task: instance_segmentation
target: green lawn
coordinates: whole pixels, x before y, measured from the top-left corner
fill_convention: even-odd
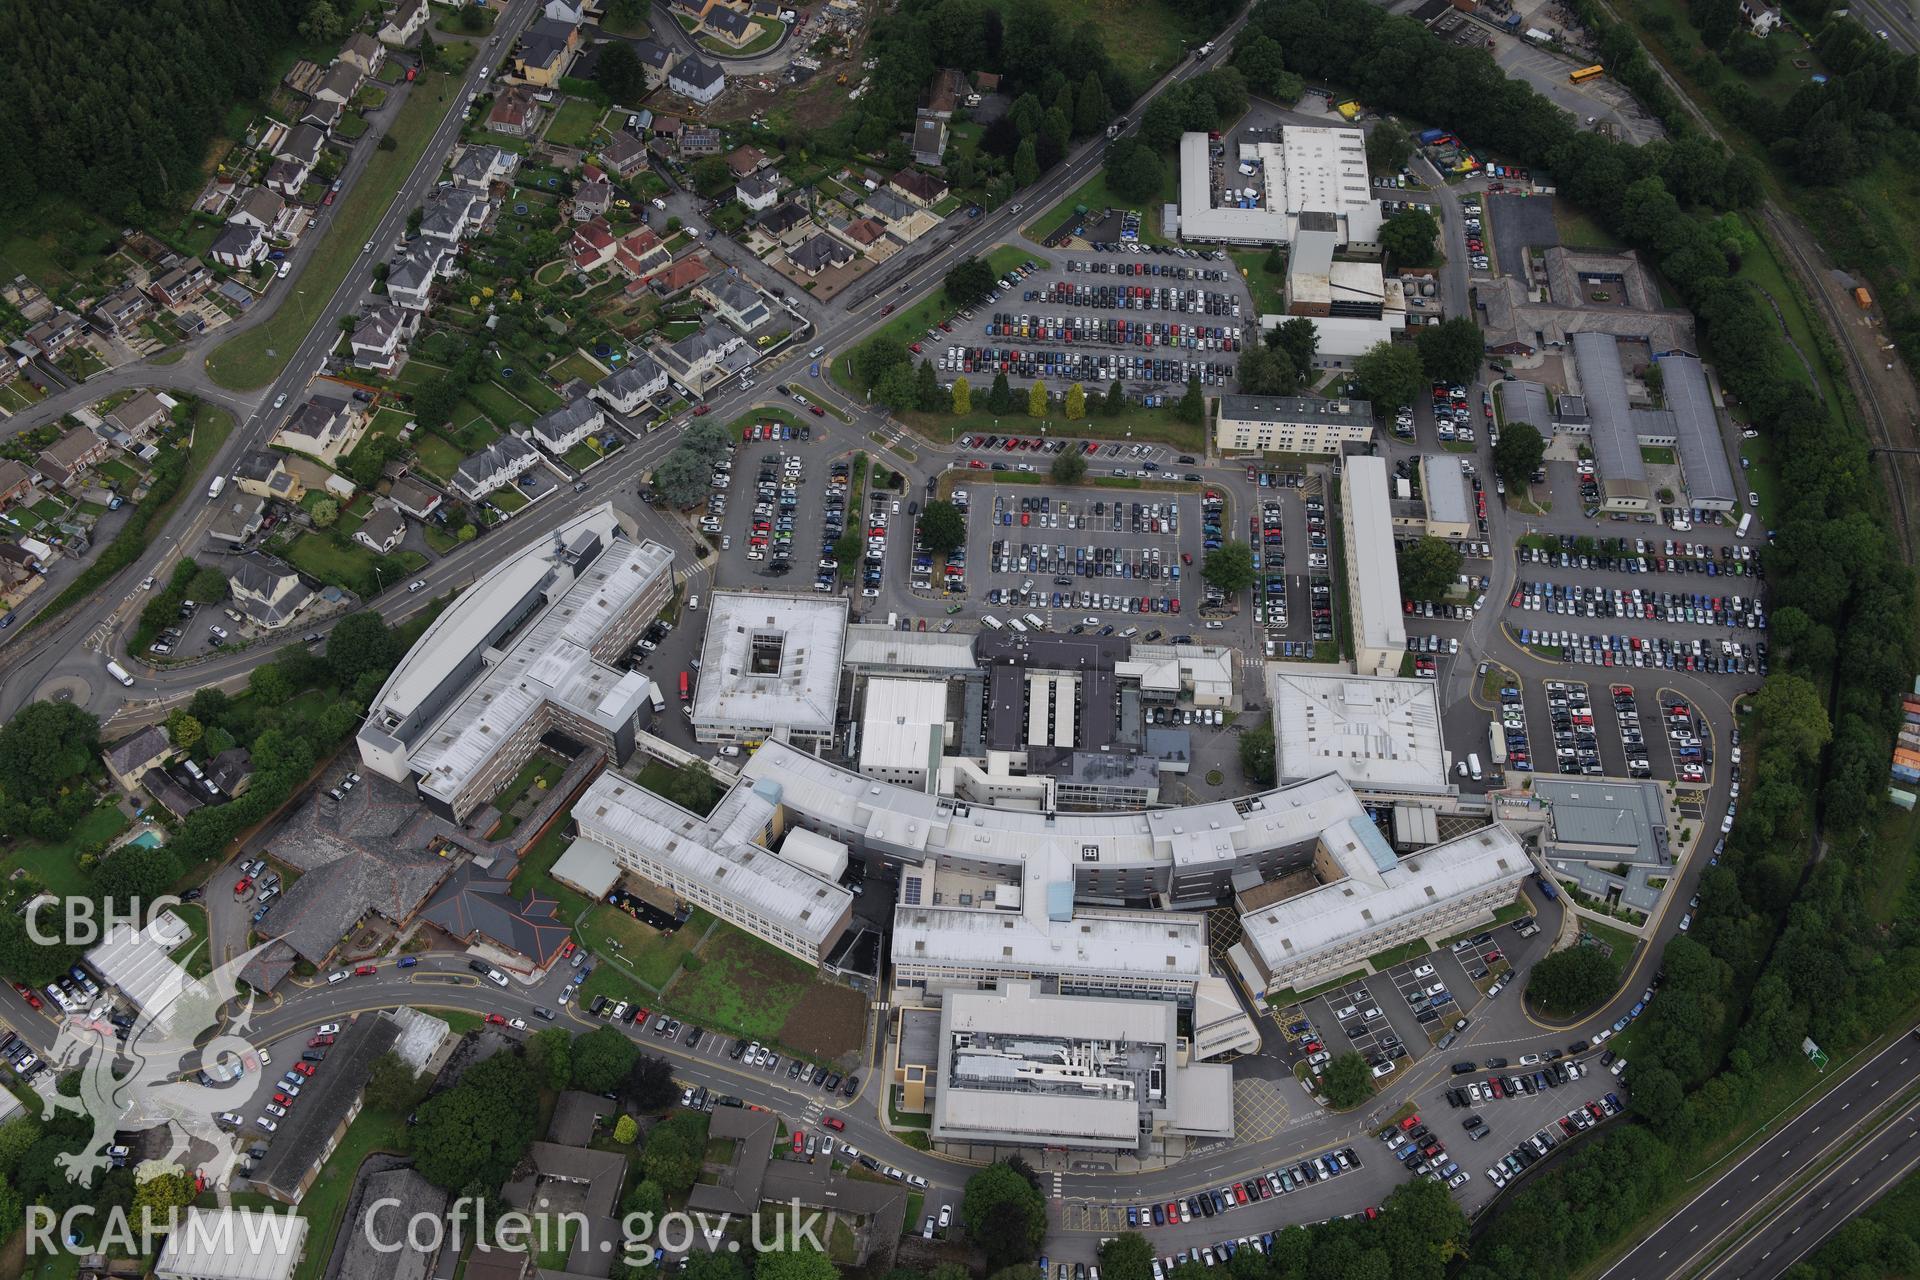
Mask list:
[[[1164,443],[1183,450],[1196,451],[1204,448],[1204,427],[1179,421],[1170,407],[1150,408],[1130,403],[1117,417],[1109,418],[1097,412],[1078,422],[1065,421],[1056,410],[1048,419],[1053,424],[1049,435],[1075,439],[1090,438]],[[991,379],[971,388],[973,412],[963,416],[946,413],[907,412],[896,415],[916,430],[934,439],[951,440],[966,433],[1008,431],[1038,434],[1039,423],[1027,417],[1025,383],[1014,386],[1015,404],[1009,413],[996,416],[985,408]],[[1100,460],[1089,466],[1088,479],[1112,480],[1111,467]],[[1049,384],[1057,405],[1067,384]],[[991,474],[1001,480],[1024,473],[968,473],[974,475]],[[1034,462],[1041,480],[1047,477],[1046,463]],[[1090,399],[1096,392],[1104,398],[1106,387],[1087,388]]]
[[[1090,23],[1109,57],[1137,88],[1142,90],[1182,59],[1185,45],[1205,38],[1180,5],[1163,0],[1056,0],[1052,7],[1061,32],[1077,30],[1083,23]],[[1022,0],[990,0],[1006,17],[1022,4]]]
[[[604,455],[583,440],[567,452],[562,459],[566,464],[577,470],[584,470],[601,460]]]
[[[207,373],[220,385],[231,389],[250,389],[267,384],[276,378],[348,273],[361,259],[361,247],[391,203],[405,176],[414,169],[448,106],[446,95],[450,80],[444,73],[428,71],[414,83],[388,135],[396,142],[395,150],[376,150],[359,179],[338,203],[333,221],[323,232],[321,243],[295,282],[296,288],[268,321],[219,346],[206,360]]]
[[[559,381],[565,382],[578,377],[591,385],[596,385],[609,375],[602,368],[584,354],[576,350],[549,368],[548,373]]]
[[[129,826],[129,819],[114,805],[102,805],[85,816],[66,839],[49,842],[22,840],[4,864],[9,872],[21,867],[58,896],[83,895],[91,891],[91,878],[77,866],[78,851],[88,845],[112,840]]]
[[[1611,948],[1611,959],[1623,968],[1632,955],[1638,939],[1635,935],[1619,928],[1598,922],[1583,915],[1579,922],[1580,928]]]
[[[554,116],[544,135],[545,141],[556,145],[572,147],[584,147],[588,145],[605,113],[597,104],[582,99],[568,98]]]
[[[664,988],[712,922],[712,917],[697,908],[681,928],[670,934],[663,934],[616,907],[602,904],[593,908],[579,930],[583,943],[605,955],[614,955],[642,981],[657,989]],[[619,948],[610,947],[609,941],[620,942]]]
[[[187,967],[189,974],[196,977],[203,977],[210,973],[212,966],[211,955],[207,949],[208,931],[208,918],[205,910],[199,903],[184,903],[172,908],[189,927],[189,936],[174,950],[177,955],[189,956]]]
[[[539,415],[497,382],[488,381],[469,385],[466,398],[475,404],[503,430],[516,423],[524,425]]]
[[[716,37],[702,36],[699,41],[702,47],[711,52],[725,56],[741,57],[761,53],[775,45],[783,35],[784,25],[776,21],[762,20],[758,24],[761,28],[758,34],[744,44],[736,46]]]
[[[318,580],[360,592],[368,588],[380,590],[396,585],[396,581],[376,579],[372,569],[376,558],[372,551],[356,543],[336,545],[328,535],[309,533],[298,538],[288,553],[287,559],[297,568]],[[397,554],[414,569],[425,563],[417,552],[403,551]]]
[[[424,473],[443,483],[448,482],[464,458],[464,454],[451,443],[435,433],[416,433],[413,442],[417,465]]]
[[[813,967],[731,926],[722,924],[699,955],[699,969],[687,972],[673,990],[671,1003],[678,1009],[689,1011],[710,1026],[754,1039],[777,1042],[790,1013],[816,979]]]
[[[504,512],[512,513],[524,508],[530,501],[523,492],[513,485],[506,485],[487,495],[485,499]]]
[[[1266,270],[1267,253],[1255,250],[1229,251],[1229,256],[1246,280],[1252,293],[1258,315],[1276,315],[1284,313],[1284,273],[1271,273]]]
[[[414,419],[403,410],[390,406],[383,405],[374,414],[368,429],[368,436],[397,436],[402,429]]]
[[[1383,972],[1406,961],[1429,952],[1430,948],[1423,939],[1415,939],[1406,943],[1369,957],[1369,963],[1376,972]]]
[[[1553,220],[1561,242],[1565,245],[1597,248],[1615,246],[1617,238],[1607,232],[1591,217],[1577,206],[1564,199],[1557,198],[1552,201]]]
[[[565,833],[563,824],[557,824],[531,848],[522,855],[517,876],[516,890],[530,888],[555,900],[559,905],[559,915],[569,922],[593,905],[588,898],[553,879],[550,872],[553,865],[572,843],[572,838]]]
[[[1086,206],[1088,218],[1098,218],[1106,208],[1138,210],[1141,214],[1140,241],[1149,244],[1171,244],[1174,240],[1160,226],[1162,204],[1177,199],[1177,166],[1167,165],[1165,181],[1161,189],[1146,201],[1132,201],[1109,193],[1104,169],[1027,226],[1024,233],[1030,239],[1041,242],[1054,233],[1078,206]]]

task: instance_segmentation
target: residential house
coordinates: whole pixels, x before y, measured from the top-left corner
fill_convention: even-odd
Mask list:
[[[665,270],[653,275],[646,283],[661,297],[670,297],[686,291],[705,278],[712,269],[711,263],[701,254],[694,253],[680,259]]]
[[[111,777],[122,790],[130,794],[138,790],[142,779],[149,770],[164,766],[179,754],[164,728],[155,725],[144,728],[103,751],[103,760]]]
[[[129,436],[137,437],[148,435],[170,419],[170,404],[152,391],[142,391],[105,415],[104,422]]]
[[[970,92],[965,75],[957,69],[947,68],[936,72],[929,94],[927,110],[941,120],[950,120],[955,110]]]
[[[678,144],[681,155],[688,158],[695,158],[719,154],[724,145],[724,136],[719,128],[705,126],[683,126],[678,137]]]
[[[397,0],[395,7],[387,13],[377,34],[381,42],[390,45],[406,45],[422,29],[428,18],[427,0]]]
[[[658,349],[656,355],[671,377],[683,387],[694,393],[702,392],[717,376],[725,376],[727,356],[744,346],[745,338],[727,328],[708,325],[675,343]]]
[[[779,188],[767,176],[752,172],[736,181],[735,198],[747,209],[754,212],[763,212],[771,208],[779,199]]]
[[[533,441],[558,458],[605,426],[603,407],[588,397],[582,397],[536,418],[531,425]]]
[[[339,124],[346,110],[342,102],[314,99],[309,101],[296,123],[312,126],[330,135]]]
[[[286,626],[313,600],[314,592],[302,582],[298,573],[280,561],[257,553],[232,558],[226,565],[232,599],[237,609],[251,622],[265,629],[276,630]]]
[[[725,89],[725,76],[719,67],[696,54],[683,59],[669,72],[668,85],[672,92],[701,104],[711,104]]]
[[[539,107],[531,91],[524,86],[513,85],[497,96],[489,114],[486,127],[489,131],[521,138],[532,136],[536,130],[539,118]]]
[[[885,240],[887,233],[885,226],[876,219],[869,217],[855,220],[844,225],[831,228],[833,232],[861,253],[868,253]]]
[[[1765,38],[1782,23],[1781,9],[1762,0],[1740,0],[1738,8],[1743,18],[1748,22],[1751,33],[1758,37]]]
[[[362,313],[350,337],[350,345],[354,362],[359,366],[390,376],[397,372],[406,355],[405,345],[418,326],[419,314],[391,304],[377,304]]]
[[[305,485],[286,465],[288,455],[271,450],[256,449],[245,452],[238,461],[232,474],[236,489],[253,496],[297,504],[304,495]]]
[[[888,188],[917,207],[928,208],[935,204],[947,194],[948,185],[944,179],[917,170],[903,169],[888,180]]]
[[[273,151],[274,158],[296,160],[311,168],[318,160],[326,138],[316,127],[305,125],[297,125],[284,135]]]
[[[103,460],[109,453],[108,442],[89,427],[77,426],[68,430],[36,455],[35,466],[44,478],[53,485],[63,487],[69,484],[85,469]]]
[[[632,46],[643,67],[648,89],[656,89],[666,82],[677,58],[675,50],[650,39],[637,40]]]
[[[911,148],[915,161],[923,165],[936,166],[942,163],[947,144],[947,122],[929,111],[922,110],[917,113]]]
[[[85,328],[80,317],[63,309],[56,309],[50,317],[28,329],[23,338],[27,346],[49,360],[55,360],[84,336]]]
[[[488,212],[487,199],[479,193],[454,187],[438,188],[423,206],[420,234],[454,245],[478,231]]]
[[[769,321],[771,313],[760,293],[742,280],[729,276],[714,276],[695,288],[694,295],[706,302],[725,320],[742,334],[749,334]]]
[[[274,436],[273,443],[281,448],[310,455],[332,465],[358,442],[370,418],[359,402],[316,393],[301,404]]]
[[[205,769],[209,780],[229,797],[238,797],[248,789],[254,772],[249,751],[245,748],[232,747],[215,755]]]
[[[150,287],[150,295],[161,305],[170,308],[183,307],[196,300],[212,286],[215,277],[199,258],[192,257],[164,273]]]
[[[36,559],[32,554],[16,544],[0,542],[0,595],[8,595],[16,591],[34,578],[36,573]]]
[[[485,192],[497,181],[505,181],[518,169],[519,157],[513,153],[497,147],[482,145],[467,146],[452,166],[452,180],[461,185]]]
[[[26,500],[31,495],[33,487],[31,474],[23,464],[13,459],[0,459],[0,511]]]
[[[125,337],[136,333],[141,322],[153,313],[152,301],[137,287],[127,286],[110,295],[96,306],[92,314],[96,325],[106,331]]]
[[[844,265],[853,259],[854,253],[851,248],[832,236],[820,231],[790,251],[787,258],[794,267],[808,276],[815,276],[826,270]]]
[[[378,502],[368,517],[353,535],[353,540],[382,555],[391,553],[405,538],[407,527],[405,519],[396,507]]]
[[[370,77],[377,74],[384,62],[385,54],[384,48],[376,38],[366,32],[360,32],[349,38],[342,47],[339,56],[339,61],[352,65],[364,76]]]
[[[667,390],[667,373],[650,355],[643,352],[634,355],[611,375],[596,386],[592,393],[614,412],[627,416],[635,414],[645,402]]]
[[[656,116],[651,130],[656,139],[663,139],[677,142],[680,131],[685,127],[684,122],[679,116]]]
[[[572,199],[572,216],[574,220],[582,222],[605,215],[611,206],[613,198],[612,186],[598,169],[590,169],[591,176],[576,184]]]
[[[204,805],[204,801],[162,768],[152,768],[141,777],[141,785],[158,805],[177,819],[184,819],[191,813]]]
[[[757,36],[760,30],[759,24],[752,22],[744,15],[731,9],[716,6],[710,10],[702,25],[704,29],[723,42],[736,48],[743,46]]]
[[[555,86],[567,73],[579,44],[580,27],[576,24],[544,17],[532,24],[520,39],[514,60],[515,74],[526,83],[547,87]]]
[[[547,19],[568,24],[576,27],[585,21],[587,5],[582,0],[547,0],[542,11]]]
[[[253,226],[264,232],[271,233],[285,211],[286,206],[285,197],[264,187],[254,187],[237,204],[228,219],[228,223],[241,223]]]
[[[264,501],[255,496],[236,493],[222,499],[208,533],[209,538],[236,546],[243,545],[261,530],[264,520]]]
[[[289,158],[274,160],[268,167],[264,180],[266,185],[273,190],[290,198],[298,197],[306,184],[311,171],[311,166],[301,161]]]
[[[617,252],[618,244],[605,218],[595,217],[577,228],[568,243],[567,253],[576,270],[585,273],[593,271],[613,260]]]
[[[418,310],[424,310],[429,306],[432,287],[443,275],[450,275],[454,272],[453,254],[448,246],[423,240],[390,259],[386,285],[389,297],[402,305]]]
[[[431,517],[443,502],[443,495],[410,476],[403,476],[393,482],[388,498],[398,509],[419,520],[424,521]]]
[[[608,144],[600,150],[600,160],[611,172],[624,178],[629,177],[646,167],[647,155],[645,145],[626,130],[616,130]]]
[[[671,254],[659,236],[648,227],[642,226],[621,239],[615,253],[615,261],[618,268],[637,282],[644,281],[671,264]]]
[[[789,201],[778,204],[757,220],[755,225],[760,231],[773,238],[778,239],[795,230],[808,220],[808,213],[797,204]]]
[[[470,500],[478,500],[495,490],[516,480],[540,461],[540,453],[522,437],[506,434],[488,446],[463,460],[452,478],[451,485],[454,490]]]
[[[328,70],[311,96],[317,101],[337,103],[344,107],[352,98],[359,88],[363,73],[355,64],[344,61],[336,61]]]
[[[915,206],[899,196],[890,187],[869,192],[862,203],[862,208],[888,225],[891,231],[898,224],[911,222],[919,211]]]
[[[727,154],[726,159],[731,173],[737,178],[743,177],[765,167],[769,161],[767,156],[757,148],[751,145],[742,145]]]

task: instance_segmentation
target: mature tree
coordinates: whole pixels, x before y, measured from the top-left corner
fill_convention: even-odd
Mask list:
[[[335,680],[343,687],[350,687],[363,675],[371,672],[388,673],[405,651],[398,637],[376,611],[358,610],[340,619],[328,634],[325,644],[325,659]]]
[[[1055,456],[1050,464],[1049,473],[1054,482],[1061,485],[1074,485],[1080,483],[1088,471],[1085,457],[1078,449],[1072,449]]]
[[[667,454],[655,469],[653,483],[666,502],[676,507],[690,508],[698,503],[711,489],[711,465],[691,449],[677,448]]]
[[[638,1124],[634,1117],[623,1113],[614,1124],[613,1137],[616,1142],[625,1145],[633,1144],[638,1135]]]
[[[755,1280],[838,1280],[838,1270],[820,1249],[789,1239],[782,1248],[775,1251],[762,1251],[755,1257],[754,1268]]]
[[[1354,375],[1364,394],[1374,405],[1386,408],[1412,404],[1420,392],[1423,381],[1420,359],[1413,345],[1381,341],[1361,355],[1355,363]]]
[[[8,799],[25,804],[51,798],[63,784],[88,770],[99,752],[99,720],[74,703],[42,700],[28,703],[0,728],[0,789]]]
[[[1154,1251],[1144,1236],[1136,1231],[1128,1231],[1107,1240],[1100,1246],[1099,1253],[1103,1276],[1116,1280],[1153,1280]]]
[[[1834,737],[1826,706],[1819,691],[1803,677],[1786,673],[1776,673],[1769,676],[1754,696],[1754,720],[1770,758],[1776,756],[1801,770],[1811,770],[1818,762],[1821,752]]]
[[[413,1111],[425,1096],[432,1082],[431,1077],[417,1072],[396,1053],[389,1051],[375,1060],[370,1069],[365,1092],[366,1105],[397,1115],[404,1115]]]
[[[1075,96],[1074,132],[1081,137],[1091,136],[1100,132],[1112,116],[1112,109],[1103,83],[1097,71],[1089,68]]]
[[[1046,1205],[1040,1191],[1024,1173],[1008,1161],[1000,1161],[986,1167],[970,1177],[965,1187],[961,1215],[972,1241],[983,1250],[990,1270],[1033,1260],[1045,1234],[1047,1223]]]
[[[683,429],[677,446],[693,451],[709,464],[729,456],[733,442],[732,435],[726,427],[712,420],[700,420]]]
[[[1404,170],[1412,152],[1413,142],[1406,129],[1392,118],[1383,118],[1367,133],[1366,152],[1371,172],[1381,174]]]
[[[965,545],[966,534],[965,519],[958,507],[949,501],[938,500],[928,502],[919,515],[919,531],[921,539],[934,554],[945,554]]]
[[[1010,411],[1013,403],[1011,389],[1006,375],[1003,371],[996,373],[988,398],[988,410],[994,414],[1004,414]]]
[[[457,1085],[423,1104],[411,1139],[418,1172],[442,1188],[464,1195],[493,1195],[500,1189],[533,1140],[538,1107],[537,1089],[518,1053],[502,1053],[469,1068]]]
[[[1227,539],[1220,547],[1206,553],[1202,573],[1203,579],[1210,585],[1229,595],[1247,589],[1253,585],[1255,578],[1251,549],[1246,543],[1235,539]]]
[[[1207,415],[1206,399],[1201,387],[1200,380],[1196,374],[1189,379],[1185,393],[1176,406],[1175,415],[1179,421],[1193,425],[1204,424]]]
[[[339,11],[327,0],[315,0],[308,7],[300,21],[298,29],[302,38],[315,43],[327,43],[339,39],[344,31]]]
[[[601,43],[600,56],[594,74],[596,81],[616,103],[634,103],[646,95],[647,89],[645,69],[630,43],[620,40],[612,40]]]
[[[190,753],[198,745],[205,733],[204,725],[185,709],[176,709],[167,716],[165,726],[168,735],[175,746]]]
[[[1086,409],[1086,395],[1081,383],[1075,382],[1069,385],[1064,401],[1063,410],[1065,418],[1070,421],[1077,421],[1084,418]]]
[[[940,384],[937,372],[929,359],[923,359],[916,373],[915,381],[916,407],[922,411],[933,411],[941,407],[947,396]]]
[[[1599,946],[1577,945],[1550,955],[1534,965],[1528,976],[1526,994],[1529,1000],[1543,1012],[1555,1016],[1569,1016],[1581,1013],[1597,1005],[1614,991],[1624,957],[1606,954]]]
[[[888,369],[871,388],[869,393],[874,403],[890,411],[898,412],[918,408],[921,392],[917,373],[911,363],[904,363]]]
[[[193,1181],[184,1169],[175,1167],[171,1169],[156,1169],[146,1177],[137,1181],[133,1198],[134,1223],[161,1228],[172,1219],[174,1214],[191,1204],[196,1194]]]
[[[606,17],[612,24],[624,30],[645,21],[647,9],[646,0],[607,0]]]
[[[1037,157],[1034,139],[1030,137],[1022,141],[1014,156],[1012,175],[1016,186],[1022,188],[1032,185],[1039,177],[1040,169]]]
[[[1293,317],[1285,320],[1266,333],[1265,340],[1268,347],[1286,352],[1304,379],[1312,369],[1318,343],[1318,330],[1310,319],[1303,317]]]
[[[1243,770],[1254,784],[1270,787],[1276,780],[1276,742],[1271,724],[1264,719],[1239,736],[1238,750]]]
[[[309,511],[314,527],[322,529],[329,528],[337,521],[340,513],[339,503],[335,499],[323,497],[315,501]]]
[[[1117,379],[1112,382],[1104,399],[1102,407],[1103,416],[1110,418],[1118,416],[1125,408],[1127,400],[1124,388],[1121,382]]]
[[[708,1117],[705,1113],[682,1111],[657,1125],[648,1133],[642,1164],[646,1178],[657,1183],[668,1196],[683,1196],[691,1187],[703,1163],[708,1129]]]
[[[612,1025],[603,1025],[577,1038],[572,1047],[572,1083],[575,1088],[594,1093],[610,1092],[623,1082],[638,1053],[636,1043]]]
[[[1105,159],[1108,186],[1113,193],[1131,201],[1144,202],[1151,200],[1163,189],[1166,179],[1165,165],[1156,151],[1145,142],[1132,137],[1118,139],[1108,148]]]
[[[1380,244],[1397,267],[1431,266],[1437,258],[1438,224],[1430,214],[1418,209],[1407,209],[1393,215],[1382,224],[1378,236]]]
[[[948,302],[957,307],[969,307],[985,299],[994,290],[995,278],[991,265],[977,257],[968,257],[949,270],[944,279],[944,289]]]
[[[1429,379],[1463,385],[1471,381],[1485,355],[1485,341],[1478,324],[1470,317],[1456,317],[1419,329],[1417,344],[1422,364]]]
[[[1049,394],[1044,382],[1037,381],[1030,386],[1027,407],[1028,416],[1033,419],[1041,419],[1047,415],[1049,403]]]
[[[672,1077],[672,1064],[663,1059],[646,1054],[641,1054],[634,1059],[621,1086],[620,1093],[627,1103],[639,1111],[652,1112],[664,1110],[679,1098],[681,1092]]]
[[[215,603],[226,599],[230,591],[230,584],[226,573],[217,567],[210,565],[196,568],[187,587],[186,598],[202,603]]]
[[[1508,422],[1501,430],[1499,443],[1493,447],[1492,463],[1495,474],[1511,488],[1518,491],[1528,485],[1544,456],[1545,442],[1539,430],[1530,423]]]
[[[733,184],[732,172],[723,156],[705,156],[694,161],[688,170],[694,186],[702,195],[715,196]]]
[[[1462,561],[1461,553],[1448,542],[1434,536],[1423,536],[1402,545],[1397,556],[1401,594],[1407,598],[1424,601],[1439,601],[1455,584]]]
[[[538,1030],[527,1041],[526,1056],[529,1069],[548,1089],[559,1091],[568,1088],[573,1078],[573,1036],[567,1028],[556,1026]]]
[[[643,1178],[632,1185],[622,1203],[623,1210],[629,1214],[642,1214],[650,1216],[657,1220],[665,1207],[665,1195],[659,1184]],[[690,1257],[689,1264],[700,1258],[714,1256],[725,1257],[729,1255],[710,1255],[703,1253],[696,1253]],[[690,1264],[687,1271],[693,1271]]]
[[[953,412],[957,415],[963,416],[971,413],[971,390],[968,380],[964,377],[956,377],[953,384],[951,401]]]
[[[1349,1051],[1338,1055],[1325,1066],[1321,1088],[1331,1106],[1340,1111],[1362,1105],[1372,1094],[1372,1082],[1371,1071],[1366,1059],[1356,1052]]]
[[[1240,389],[1243,394],[1262,396],[1289,396],[1298,392],[1301,381],[1301,371],[1286,351],[1254,344],[1243,349],[1238,366]]]

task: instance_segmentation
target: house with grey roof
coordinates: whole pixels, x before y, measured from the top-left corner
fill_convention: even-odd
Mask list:
[[[517,893],[506,874],[513,866],[489,859],[469,859],[455,868],[420,911],[419,917],[466,946],[485,943],[523,959],[528,970],[542,970],[558,958],[571,934],[571,924],[560,915],[556,900],[529,889]]]
[[[569,1250],[563,1274],[571,1277],[602,1276],[610,1274],[614,1252],[623,1245],[623,1234],[615,1216],[626,1173],[625,1158],[619,1154],[540,1141],[530,1145],[522,1165],[526,1173],[503,1186],[500,1198],[508,1205],[527,1213],[542,1211],[542,1206],[564,1204],[577,1216],[569,1241]]]
[[[253,187],[238,203],[228,219],[229,223],[242,222],[251,224],[264,232],[271,232],[279,221],[286,208],[285,196],[264,187]]]
[[[338,55],[340,61],[353,65],[365,76],[375,75],[384,63],[385,52],[378,40],[369,33],[359,32],[347,39]]]
[[[300,115],[298,123],[311,125],[330,135],[343,117],[346,109],[342,103],[335,101],[313,99],[308,102]]]
[[[231,593],[236,607],[254,624],[268,630],[276,630],[287,626],[314,599],[314,592],[302,582],[297,572],[283,562],[255,553],[233,558],[226,565]]]
[[[405,517],[395,507],[379,502],[353,536],[355,541],[382,555],[391,553],[404,539],[407,528]]]
[[[584,396],[540,416],[531,425],[531,433],[535,442],[554,456],[559,457],[605,426],[603,406]]]
[[[751,173],[737,180],[735,188],[736,199],[751,212],[763,212],[771,208],[778,200],[779,188],[770,175]]]
[[[723,327],[707,325],[677,342],[658,349],[655,354],[672,378],[691,391],[698,392],[704,389],[716,372],[722,370],[727,356],[744,346],[744,338],[738,333]]]
[[[619,176],[628,177],[646,167],[646,148],[640,140],[625,130],[616,130],[607,144],[599,150],[600,160],[610,171]]]
[[[422,521],[428,519],[443,501],[443,495],[411,476],[403,476],[393,482],[388,497],[400,510]]]
[[[139,788],[142,778],[149,770],[162,766],[178,753],[164,727],[153,725],[144,728],[103,751],[103,760],[111,776],[122,789],[130,794]]]
[[[788,252],[789,262],[797,269],[809,276],[817,276],[820,272],[843,265],[854,258],[853,250],[837,238],[820,231]]]
[[[634,42],[632,46],[644,69],[648,89],[654,89],[665,83],[677,57],[675,50],[649,38],[644,38]]]
[[[294,198],[299,196],[311,172],[312,166],[300,159],[282,158],[273,161],[267,169],[264,179],[265,185],[287,197]]]
[[[157,767],[147,770],[141,780],[141,785],[158,804],[177,819],[184,819],[194,811],[203,806],[205,802],[163,768]]]
[[[209,780],[228,796],[236,797],[244,793],[250,785],[254,773],[250,752],[245,748],[235,746],[219,753],[209,763],[206,770]]]
[[[225,225],[210,245],[209,253],[214,260],[234,270],[245,270],[264,259],[268,251],[267,242],[259,227],[245,222],[235,222]]]
[[[453,256],[449,246],[434,242],[422,241],[403,251],[390,260],[386,283],[388,296],[405,307],[423,311],[429,306],[432,287],[442,276],[452,274]]]
[[[709,1120],[708,1139],[710,1148],[721,1143],[730,1143],[723,1162],[711,1162],[689,1193],[688,1208],[695,1212],[751,1215],[759,1206],[779,1120],[772,1112],[736,1107],[716,1107]]]
[[[469,145],[452,166],[452,180],[458,184],[485,192],[494,182],[507,180],[518,169],[519,157],[514,153],[490,145]]]
[[[241,546],[258,533],[264,523],[264,501],[248,494],[236,493],[229,499],[223,499],[208,532],[208,537],[235,546]]]
[[[425,24],[428,16],[426,0],[397,0],[394,8],[387,13],[377,33],[383,43],[391,45],[406,45]]]
[[[363,74],[357,66],[345,61],[336,61],[327,71],[312,95],[315,100],[338,103],[343,106],[349,102],[359,87]]]
[[[463,460],[450,483],[455,490],[470,500],[476,500],[517,479],[539,463],[540,453],[520,436],[506,435]]]
[[[668,84],[671,91],[696,102],[707,104],[712,102],[725,90],[725,76],[719,67],[695,54],[685,58],[672,68],[668,75]]]
[[[694,296],[706,302],[725,320],[742,334],[748,334],[769,321],[771,313],[765,301],[758,291],[737,277],[717,275],[695,287]]]
[[[479,193],[454,187],[439,188],[423,205],[420,234],[440,241],[455,244],[478,231],[487,213],[487,199]]]
[[[616,413],[629,416],[637,412],[648,399],[665,391],[667,387],[667,374],[655,359],[643,352],[634,355],[594,389],[593,394]]]
[[[366,309],[358,319],[350,339],[350,346],[355,364],[389,376],[398,370],[406,355],[406,343],[417,329],[420,313],[390,304],[377,304]]]
[[[868,193],[863,203],[865,209],[890,224],[904,221],[913,217],[916,211],[915,207],[891,189],[881,188]]]
[[[911,148],[915,161],[924,165],[936,166],[942,163],[947,143],[947,122],[934,114],[923,109],[917,113]]]
[[[276,159],[291,159],[310,167],[318,161],[326,137],[319,129],[306,125],[298,125],[286,132],[271,154]]]

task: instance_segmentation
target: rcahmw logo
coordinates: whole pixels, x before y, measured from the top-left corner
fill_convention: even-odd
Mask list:
[[[115,1253],[136,1257],[152,1257],[165,1235],[177,1236],[176,1246],[197,1251],[199,1256],[267,1257],[288,1255],[299,1241],[300,1218],[292,1212],[261,1209],[246,1213],[200,1213],[183,1216],[176,1208],[156,1220],[144,1209],[137,1225],[124,1206],[112,1205],[103,1216],[95,1206],[82,1204],[58,1213],[44,1205],[28,1205],[26,1220],[28,1255]]]

